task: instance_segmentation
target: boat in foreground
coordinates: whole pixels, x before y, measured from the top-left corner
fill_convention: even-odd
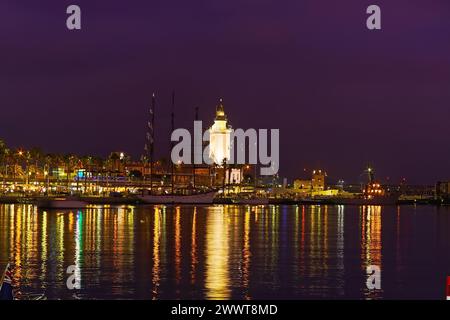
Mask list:
[[[25,295],[20,292],[15,286],[13,279],[12,266],[8,263],[0,279],[0,300],[47,300],[46,294],[29,294]]]

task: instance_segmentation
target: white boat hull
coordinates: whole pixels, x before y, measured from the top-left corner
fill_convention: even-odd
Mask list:
[[[143,202],[149,204],[212,204],[216,193],[214,192],[210,192],[208,193],[188,195],[146,195],[137,197]]]

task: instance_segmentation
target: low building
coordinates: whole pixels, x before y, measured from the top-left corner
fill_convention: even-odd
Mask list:
[[[317,192],[324,191],[325,189],[325,180],[326,174],[324,171],[320,170],[314,170],[312,173],[311,179],[298,179],[294,180],[294,184],[293,186],[296,192]]]
[[[306,192],[310,192],[312,190],[311,181],[311,180],[296,179],[295,181],[294,179],[294,190],[302,192],[302,191]]]
[[[317,191],[324,191],[325,189],[325,180],[326,174],[324,171],[320,170],[314,170],[312,175],[311,184],[312,190],[316,192]]]
[[[435,192],[435,198],[438,199],[445,200],[449,200],[450,198],[450,181],[440,181],[436,183]]]

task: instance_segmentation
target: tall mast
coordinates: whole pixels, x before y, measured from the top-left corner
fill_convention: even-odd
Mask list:
[[[196,187],[196,169],[195,158],[195,154],[194,156],[193,166],[192,164],[193,172],[193,188],[195,191]],[[195,107],[195,121],[198,121],[198,112],[199,108],[197,107]]]
[[[256,195],[257,191],[257,165],[255,162],[254,167],[254,192]]]
[[[155,135],[154,126],[155,110],[156,100],[154,92],[152,95],[152,104],[150,112],[151,114],[151,120],[149,128],[151,129],[151,137],[150,158],[150,194],[152,194],[153,185],[154,155],[154,143]]]
[[[144,154],[144,170],[143,175],[145,181],[145,169],[147,166],[148,162],[150,162],[150,192],[152,191],[153,179],[152,181],[153,172],[154,150],[154,116],[156,101],[155,96],[155,92],[152,95],[152,103],[149,111],[150,115],[148,122],[147,120],[147,125],[146,142],[144,148],[145,153]]]
[[[172,134],[175,129],[174,119],[175,97],[175,93],[173,90],[172,95],[172,103],[171,122],[171,128]],[[171,163],[171,193],[174,194],[174,164],[172,160]],[[174,144],[173,146],[173,142],[171,142],[171,151],[172,151]]]

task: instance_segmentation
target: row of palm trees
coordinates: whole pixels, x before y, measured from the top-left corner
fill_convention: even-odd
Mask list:
[[[124,164],[131,160],[127,157],[121,160],[118,155],[114,153],[105,159],[97,156],[78,156],[74,154],[66,154],[44,153],[40,148],[32,148],[28,150],[21,148],[9,148],[5,142],[0,139],[0,178],[3,182],[8,181],[22,182],[26,184],[35,181],[39,181],[44,182],[50,179],[54,181],[65,182],[68,186],[78,170],[82,169],[93,174],[104,177],[112,177],[117,176],[118,172],[114,172],[115,165],[119,160]],[[225,179],[225,171],[230,178],[232,168],[236,167],[223,161],[224,172],[220,183],[225,191],[226,186],[234,183]],[[164,171],[170,172],[170,166],[166,159],[162,159],[156,162],[157,166],[156,171],[160,173]],[[248,172],[242,183],[250,183]],[[61,169],[64,171],[63,178],[59,176]],[[130,177],[135,176],[131,172]],[[211,179],[211,184],[214,184]],[[138,179],[144,178],[142,176]]]
[[[67,178],[76,170],[83,168],[91,171],[94,167],[97,170],[105,169],[109,159],[103,159],[99,157],[89,156],[80,157],[74,154],[63,154],[45,153],[38,148],[32,148],[28,150],[20,148],[9,148],[3,140],[0,140],[0,176],[4,179],[17,179],[30,177],[41,178],[52,175],[52,170],[56,168],[63,168]]]

